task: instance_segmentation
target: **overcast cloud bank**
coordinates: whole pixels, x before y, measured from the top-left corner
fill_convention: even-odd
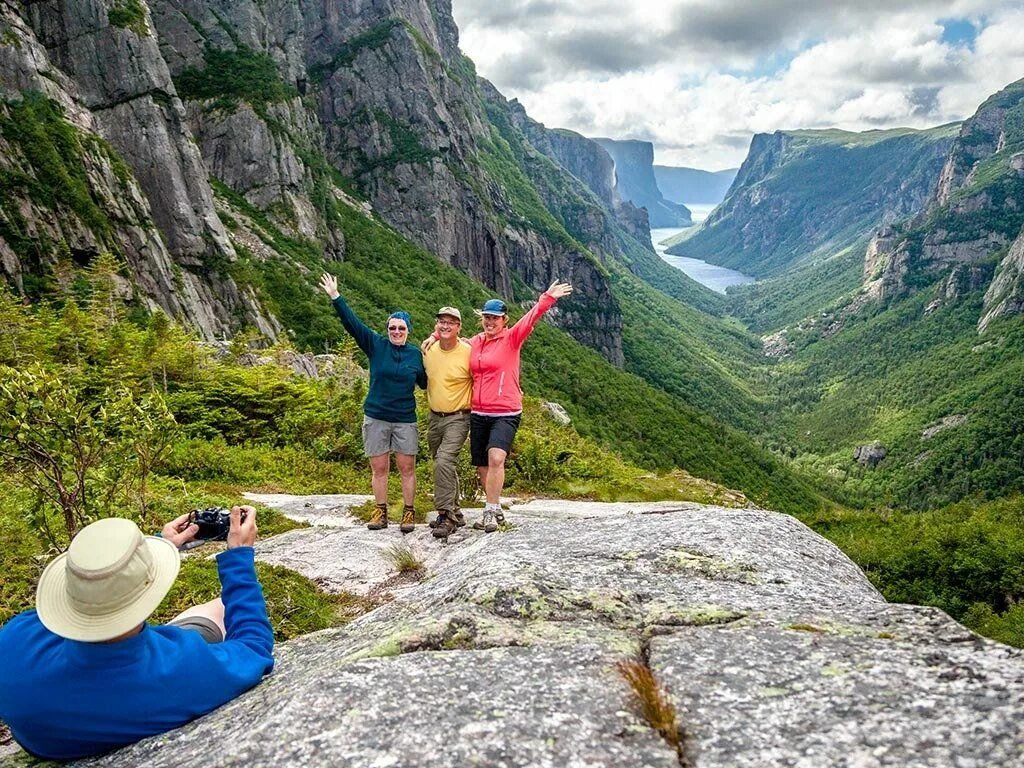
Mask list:
[[[923,128],[967,118],[988,95],[1024,76],[1024,1],[1000,2],[977,0],[884,2],[879,0],[834,3],[830,8],[809,0],[769,0],[753,3],[730,0],[650,0],[628,3],[599,0],[507,0],[499,6],[491,0],[452,0],[463,49],[477,64],[478,71],[509,97],[519,98],[532,116],[549,126],[569,128],[584,134],[650,140],[656,145],[656,163],[714,169],[738,166],[754,133],[786,129],[836,127],[852,130],[905,126]]]

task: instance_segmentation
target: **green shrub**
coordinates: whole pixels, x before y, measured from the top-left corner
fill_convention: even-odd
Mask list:
[[[191,100],[214,100],[214,107],[233,111],[239,101],[246,101],[262,116],[266,116],[266,108],[270,104],[287,100],[298,96],[298,92],[294,87],[283,82],[274,61],[269,55],[256,52],[244,45],[239,45],[236,50],[222,50],[208,46],[204,53],[204,65],[202,69],[191,67],[184,70],[175,78],[175,86],[181,98]]]
[[[146,11],[140,0],[116,0],[108,11],[108,19],[110,24],[114,26],[129,29],[140,36],[146,36],[149,32],[146,20]]]

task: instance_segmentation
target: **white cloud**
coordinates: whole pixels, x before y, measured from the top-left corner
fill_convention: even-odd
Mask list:
[[[986,97],[1024,74],[1024,1],[989,0],[861,0],[825,5],[813,0],[765,0],[756,4],[735,0],[656,0],[628,3],[595,0],[508,0],[499,7],[493,0],[454,0],[454,11],[461,28],[463,49],[506,96],[519,98],[533,118],[553,127],[566,127],[587,135],[646,139],[655,142],[657,162],[715,169],[740,164],[753,133],[796,128],[838,127],[854,130],[893,126],[925,127],[968,117]],[[980,31],[972,47],[944,43],[942,20],[968,17]]]

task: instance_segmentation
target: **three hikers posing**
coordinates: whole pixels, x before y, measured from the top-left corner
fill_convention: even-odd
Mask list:
[[[329,296],[345,328],[370,360],[370,385],[364,405],[363,446],[370,463],[376,510],[367,527],[378,530],[387,526],[387,479],[392,452],[400,474],[404,507],[400,530],[407,532],[414,529],[415,460],[417,445],[414,387],[426,387],[429,412],[427,441],[434,463],[436,521],[434,535],[444,538],[465,522],[459,506],[457,467],[459,453],[469,433],[470,453],[487,499],[479,527],[490,533],[504,520],[499,501],[505,478],[505,463],[521,419],[520,352],[541,317],[561,298],[573,292],[570,284],[554,282],[520,320],[508,327],[507,305],[499,299],[489,299],[477,313],[483,330],[468,340],[461,337],[461,312],[453,306],[439,309],[434,330],[419,350],[407,343],[412,324],[409,314],[400,310],[389,315],[386,336],[372,331],[355,314],[338,292],[336,278],[326,273],[321,278],[320,287]]]

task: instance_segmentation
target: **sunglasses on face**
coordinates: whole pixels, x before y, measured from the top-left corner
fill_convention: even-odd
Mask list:
[[[390,325],[386,328],[390,332],[407,332],[407,328],[404,326]]]

